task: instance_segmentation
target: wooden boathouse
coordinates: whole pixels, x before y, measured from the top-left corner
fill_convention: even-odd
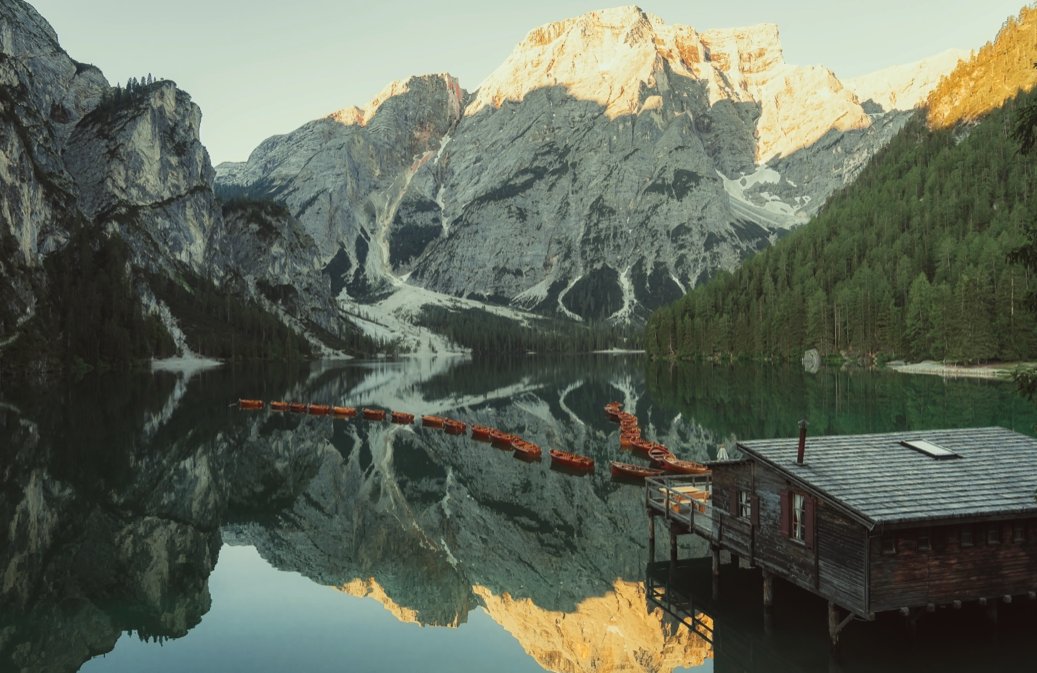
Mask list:
[[[711,543],[714,577],[718,576],[721,550],[762,570],[764,607],[772,603],[774,578],[780,578],[829,601],[829,631],[833,644],[851,618],[873,620],[878,612],[898,611],[911,618],[943,606],[959,608],[966,603],[978,603],[995,612],[997,603],[1037,599],[1037,440],[1002,428],[940,430],[807,438],[804,422],[798,438],[738,442],[741,459],[710,464],[712,475],[691,480],[655,479],[647,482],[646,497],[653,553],[656,518],[669,522],[672,561],[676,560],[676,535],[695,533]]]

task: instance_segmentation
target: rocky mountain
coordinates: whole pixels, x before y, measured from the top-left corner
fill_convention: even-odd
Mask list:
[[[254,219],[255,211],[237,209],[226,223],[213,189],[214,170],[199,137],[201,110],[172,81],[143,78],[112,88],[97,67],[75,61],[63,51],[52,28],[30,5],[20,0],[0,3],[0,277],[0,349],[16,343],[20,337],[72,342],[67,333],[71,304],[99,298],[90,319],[105,323],[104,339],[127,337],[127,346],[143,341],[134,331],[139,323],[126,320],[126,305],[158,322],[181,353],[201,348],[197,316],[187,316],[160,287],[192,287],[182,304],[201,303],[200,294],[224,293],[223,320],[230,313],[229,304],[259,307],[240,310],[265,312],[313,340],[316,350],[351,331],[333,299],[330,283],[316,266],[313,244],[285,212]],[[300,284],[294,294],[278,291],[289,275]],[[111,253],[126,247],[126,267],[120,268]],[[58,286],[77,286],[81,296],[72,296]],[[129,290],[126,298],[110,288],[110,284]],[[91,353],[76,352],[68,357],[91,358]]]
[[[217,166],[219,188],[282,200],[318,243],[322,261],[338,276],[342,302],[385,307],[386,295],[406,293],[409,305],[455,297],[583,320],[639,321],[649,311],[766,245],[814,213],[832,191],[853,180],[865,163],[905,122],[909,110],[953,64],[952,54],[846,86],[827,68],[785,64],[776,25],[701,32],[687,26],[672,26],[634,6],[594,12],[534,29],[472,95],[464,92],[448,74],[417,78],[390,87],[364,110],[351,108],[262,143],[246,162]]]

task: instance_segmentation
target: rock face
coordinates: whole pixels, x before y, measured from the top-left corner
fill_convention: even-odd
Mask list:
[[[329,282],[321,278],[316,247],[284,217],[279,242],[273,244],[268,227],[243,225],[240,218],[225,224],[213,190],[214,170],[199,137],[201,110],[172,81],[136,82],[131,86],[112,88],[97,68],[74,61],[61,49],[54,31],[32,7],[21,0],[4,0],[0,10],[0,349],[35,313],[37,298],[48,281],[42,261],[66,245],[74,231],[86,232],[86,243],[115,235],[127,243],[132,269],[177,278],[186,273],[232,282],[226,288],[244,298],[257,298],[300,332],[311,324],[338,335],[346,326],[332,302]],[[159,316],[171,334],[180,335],[175,316],[140,282],[141,306]],[[290,278],[300,282],[288,291],[278,291]],[[409,148],[397,138],[392,139],[404,152]]]
[[[634,6],[591,13],[534,29],[470,97],[446,76],[416,79],[390,88],[365,110],[349,109],[263,143],[245,163],[218,166],[218,186],[281,199],[306,227],[352,300],[376,301],[407,283],[440,293],[582,320],[640,321],[650,309],[672,300],[720,270],[730,268],[812,214],[834,189],[853,179],[869,157],[897,131],[905,116],[891,111],[907,99],[914,105],[927,80],[918,75],[887,81],[886,112],[865,109],[858,94],[825,68],[785,64],[776,25],[699,32],[689,26],[670,26]],[[952,65],[941,61],[922,70],[934,74]],[[410,112],[419,100],[425,102],[423,113]]]
[[[79,191],[79,209],[95,226],[116,229],[134,247],[138,258],[158,267],[168,262],[182,264],[193,270],[201,269],[208,237],[220,215],[212,189],[214,173],[206,151],[199,141],[200,109],[172,82],[162,81],[125,95],[126,100],[112,105],[102,105],[84,117],[76,126],[64,151],[66,166],[75,178]]]
[[[288,135],[273,137],[261,144],[244,164],[222,164],[219,168],[219,188],[230,196],[239,193],[275,199],[285,204],[316,242],[326,263],[330,261],[336,277],[336,290],[348,285],[352,294],[363,295],[380,288],[388,274],[390,251],[385,235],[387,226],[414,172],[434,159],[438,146],[460,118],[466,95],[449,75],[417,77],[390,85],[364,110],[349,108],[310,123]],[[396,244],[397,249],[408,244],[402,240]]]
[[[313,240],[283,206],[270,202],[231,201],[222,207],[222,216],[210,233],[210,242],[206,252],[206,265],[211,275],[220,279],[223,286],[234,289],[242,295],[261,298],[269,308],[281,308],[290,316],[306,324],[315,324],[330,333],[337,333],[343,325],[332,291],[330,278],[322,272],[319,252]]]

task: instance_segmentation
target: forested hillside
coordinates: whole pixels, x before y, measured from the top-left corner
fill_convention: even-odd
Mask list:
[[[1021,153],[1013,132],[1017,108],[1035,100],[1032,94],[1023,94],[974,123],[932,131],[920,114],[873,160],[854,184],[833,196],[813,220],[771,248],[750,259],[733,274],[723,274],[652,316],[646,331],[646,347],[654,356],[687,358],[727,356],[797,358],[809,347],[821,352],[966,361],[1007,360],[1037,356],[1034,315],[1026,300],[1037,281],[1024,267],[1007,262],[1009,252],[1023,244],[1026,225],[1037,221],[1037,161]]]

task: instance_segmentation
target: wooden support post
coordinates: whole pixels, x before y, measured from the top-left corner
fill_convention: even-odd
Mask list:
[[[1029,591],[1028,594],[1028,598],[1031,600],[1037,600],[1037,591]]]
[[[1002,597],[1002,601],[1006,604],[1011,604],[1013,600],[1011,595],[1005,595]]]
[[[952,605],[955,610],[960,610],[962,606],[962,601],[960,600],[952,600]]]
[[[984,597],[978,598],[978,602],[981,607],[986,607],[988,604],[988,599]]]
[[[909,635],[913,640],[917,635],[917,625],[920,614],[908,607],[901,607],[898,612],[903,616]]]
[[[677,536],[671,524],[669,531],[670,541],[670,561],[668,571],[668,583],[669,587],[672,587],[675,581],[676,570],[678,551]]]
[[[763,585],[763,603],[765,611],[769,611],[773,605],[774,598],[773,589],[773,577],[769,571],[762,571]]]
[[[648,517],[648,529],[649,563],[655,563],[656,540],[655,525],[654,521],[655,517],[651,510],[649,510]]]
[[[730,552],[729,556],[730,558],[730,564],[737,568],[739,567],[739,557],[735,552]]]
[[[930,613],[934,613],[936,609],[936,605],[932,603],[928,603],[926,606],[926,612]]]
[[[995,626],[998,624],[999,617],[998,604],[994,601],[990,601],[986,607],[986,618],[990,625]]]
[[[832,639],[832,647],[836,647],[839,643],[839,635],[846,626],[853,618],[853,613],[849,612],[840,620],[839,607],[830,600],[829,603],[829,638]]]
[[[712,587],[713,599],[717,600],[719,596],[719,586],[720,564],[721,561],[720,556],[721,552],[719,547],[715,545],[711,545],[712,563]]]

